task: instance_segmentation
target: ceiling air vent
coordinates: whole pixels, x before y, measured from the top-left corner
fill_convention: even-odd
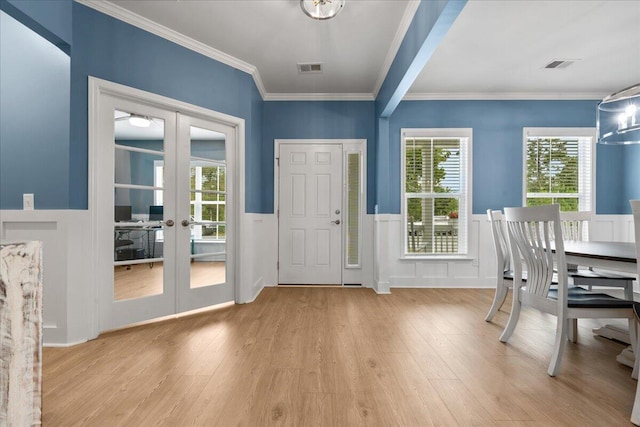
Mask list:
[[[297,64],[298,72],[301,73],[321,73],[322,71],[322,63],[299,63]]]
[[[556,59],[544,66],[544,68],[549,69],[559,69],[566,68],[578,60],[573,59],[569,59],[565,60]]]

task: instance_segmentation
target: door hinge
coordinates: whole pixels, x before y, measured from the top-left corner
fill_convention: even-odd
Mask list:
[[[279,261],[277,261],[277,267],[276,265],[278,271],[279,269]]]
[[[279,220],[279,208],[277,211],[277,217]]]

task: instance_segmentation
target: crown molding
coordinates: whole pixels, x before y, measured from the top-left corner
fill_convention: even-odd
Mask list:
[[[416,12],[420,5],[420,0],[411,0],[408,3],[393,40],[390,46],[373,89],[373,98],[377,97],[378,94],[398,51],[415,15]]]
[[[437,93],[408,93],[404,96],[403,101],[445,100],[602,100],[608,93],[594,92],[453,92]]]
[[[375,99],[372,93],[268,93],[262,98],[266,101],[374,101]]]
[[[255,83],[263,99],[266,93],[264,86],[257,69],[254,65],[250,64],[178,32],[132,12],[122,7],[108,1],[100,0],[73,0],[79,3],[119,20],[149,32],[191,50],[229,66],[249,74],[253,77]]]

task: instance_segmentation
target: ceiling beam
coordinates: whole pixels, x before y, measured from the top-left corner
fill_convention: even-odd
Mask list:
[[[376,99],[376,112],[378,118],[386,118],[390,116],[408,91],[466,4],[468,0],[440,0],[436,1],[422,0],[416,12],[412,22],[403,40]]]

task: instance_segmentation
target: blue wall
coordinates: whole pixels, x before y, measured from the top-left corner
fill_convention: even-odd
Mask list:
[[[71,72],[71,112],[74,122],[71,131],[70,207],[80,209],[87,208],[87,135],[88,129],[87,118],[88,76],[93,76],[165,96],[245,119],[246,183],[245,203],[247,212],[262,212],[261,197],[261,148],[262,100],[251,76],[142,30],[107,16],[75,2],[73,8],[73,38]]]
[[[11,127],[8,121],[2,121],[0,209],[21,208],[21,193],[36,192],[36,207],[42,209],[86,209],[88,200],[87,83],[90,75],[180,100],[246,119],[246,208],[248,212],[273,213],[273,139],[314,138],[347,138],[366,139],[368,144],[367,185],[367,212],[372,213],[377,203],[379,213],[400,213],[400,129],[404,127],[473,127],[473,213],[482,214],[486,209],[521,204],[522,127],[594,127],[596,101],[403,101],[381,129],[373,102],[263,102],[251,76],[77,3],[66,0],[47,2],[45,8],[36,7],[42,2],[0,0],[3,9],[13,9],[30,17],[45,30],[64,42],[72,42],[70,95],[71,115],[69,137],[51,137],[46,124],[31,126],[34,135],[11,144],[5,134]],[[596,212],[600,214],[629,213],[628,198],[640,198],[637,184],[640,173],[635,166],[640,158],[640,148],[597,146]],[[41,91],[37,100],[26,101],[22,96],[7,96],[3,86],[3,102],[11,102],[11,109],[17,108],[23,99],[30,110],[21,115],[29,118],[38,106],[44,106],[44,111],[36,115],[41,119],[59,111],[60,102],[43,103],[48,94]],[[16,166],[27,159],[34,173],[17,181],[13,177],[27,169]],[[3,67],[14,61],[3,59],[9,50],[2,48]],[[27,67],[51,72],[50,65]],[[377,138],[388,138],[384,147],[377,147]],[[13,87],[25,87],[29,84],[19,83]],[[46,168],[37,162],[48,161]]]
[[[22,193],[34,193],[36,209],[63,209],[68,207],[69,201],[68,183],[69,179],[69,123],[70,57],[61,50],[4,12],[0,13],[0,209],[22,209]]]
[[[288,102],[273,101],[264,103],[263,123],[262,172],[263,212],[274,212],[274,171],[273,167],[274,151],[274,139],[367,139],[367,212],[372,214],[375,201],[375,120],[374,101],[338,101],[334,102],[326,101],[294,101]]]
[[[401,128],[457,128],[473,128],[473,151],[472,155],[473,177],[473,214],[483,214],[488,208],[500,209],[506,206],[522,206],[522,133],[524,127],[595,127],[596,101],[403,101],[390,118],[390,153],[389,157],[390,181],[378,183],[389,186],[390,199],[378,201],[381,212],[400,213],[400,134]],[[603,169],[621,171],[622,165],[619,147],[610,147],[597,145],[596,202],[596,210],[598,214],[620,213],[622,180],[620,172],[604,173]]]

